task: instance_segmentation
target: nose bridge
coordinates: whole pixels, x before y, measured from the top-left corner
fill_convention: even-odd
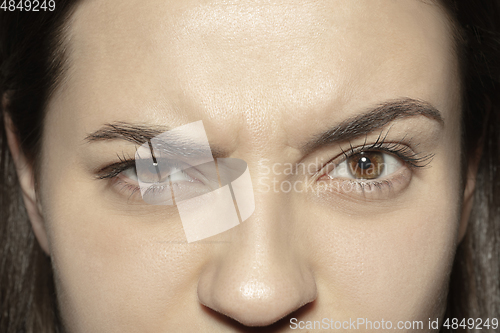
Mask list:
[[[287,199],[274,193],[256,193],[256,208],[254,214],[246,221],[229,232],[230,244],[212,258],[203,271],[198,282],[198,296],[201,303],[210,308],[248,326],[261,326],[271,324],[304,305],[314,300],[316,296],[316,286],[312,273],[308,268],[305,255],[294,251],[293,232],[287,227],[292,225],[291,217],[284,213],[290,210],[286,208]]]

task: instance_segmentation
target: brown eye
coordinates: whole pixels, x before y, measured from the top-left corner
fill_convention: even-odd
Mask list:
[[[400,169],[404,167],[404,163],[402,159],[388,152],[372,151],[365,151],[353,154],[334,166],[333,170],[327,173],[330,179],[345,178],[363,181],[389,177]]]
[[[357,179],[374,179],[378,178],[383,174],[385,166],[383,153],[379,152],[362,152],[352,156],[348,158],[347,162],[350,174]]]
[[[135,168],[135,170],[137,177],[141,182],[146,183],[152,183],[166,181],[166,177],[162,177],[161,173],[159,168],[157,168],[157,164],[151,164],[146,168],[138,168],[140,169]]]
[[[160,182],[163,180],[159,180],[158,173],[153,169],[140,169],[140,172],[137,171],[136,167],[131,167],[121,172],[121,175],[126,178],[132,181],[136,182],[140,181],[143,183],[153,183]]]

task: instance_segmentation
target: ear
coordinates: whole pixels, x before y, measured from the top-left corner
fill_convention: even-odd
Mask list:
[[[21,149],[19,139],[15,128],[9,115],[4,111],[4,121],[7,139],[9,148],[14,161],[20,185],[25,206],[35,235],[40,245],[44,252],[50,255],[49,244],[45,225],[42,214],[41,206],[37,200],[35,186],[33,169],[23,153]],[[2,98],[2,110],[8,110],[8,99],[6,93]]]
[[[461,219],[459,227],[458,238],[458,244],[462,241],[465,235],[467,228],[469,219],[473,204],[473,201],[476,184],[476,180],[479,164],[482,154],[482,140],[480,140],[481,143],[473,156],[469,162],[468,167],[466,171],[466,182],[464,190],[464,194],[463,198]]]

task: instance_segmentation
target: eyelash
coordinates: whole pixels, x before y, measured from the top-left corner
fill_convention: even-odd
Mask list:
[[[111,179],[117,177],[121,173],[126,170],[130,168],[135,168],[135,160],[129,156],[126,156],[122,151],[122,156],[117,154],[117,158],[118,158],[120,162],[117,162],[107,166],[98,171],[97,175],[97,179]]]
[[[402,142],[404,139],[398,142],[394,142],[386,143],[384,138],[380,140],[380,135],[375,143],[368,146],[366,146],[366,141],[360,148],[353,148],[351,144],[348,150],[341,149],[345,157],[340,163],[357,154],[364,152],[382,152],[389,153],[399,158],[408,165],[413,168],[422,168],[428,165],[432,160],[435,154],[422,155],[413,151],[408,145],[403,145]],[[327,164],[331,163],[331,159]]]
[[[423,155],[419,153],[414,152],[409,146],[412,140],[408,140],[408,144],[403,144],[406,138],[406,136],[398,142],[386,142],[386,138],[389,132],[382,138],[382,131],[374,144],[366,145],[366,138],[364,144],[360,147],[353,147],[349,141],[349,148],[344,150],[341,146],[340,148],[344,157],[340,161],[335,162],[338,156],[328,161],[324,166],[320,168],[320,177],[326,176],[328,177],[329,172],[322,172],[327,168],[332,166],[336,167],[350,158],[364,152],[382,152],[390,154],[398,158],[410,169],[423,168],[429,165],[435,154],[427,154]],[[374,188],[380,191],[393,188],[394,183],[394,179],[375,179],[371,180],[363,179],[348,179],[344,181],[357,187],[363,192],[370,191]]]
[[[128,155],[126,157],[124,152],[122,152],[122,155],[117,154],[118,162],[112,164],[100,169],[97,173],[96,179],[101,180],[109,180],[114,182],[113,186],[121,186],[119,190],[120,192],[124,191],[130,193],[128,200],[134,196],[140,189],[139,187],[125,182],[119,179],[119,175],[123,172],[131,168],[135,168],[135,159],[133,159]]]
[[[340,148],[344,157],[339,161],[334,163],[338,156],[328,161],[324,166],[320,168],[320,177],[327,176],[328,172],[325,174],[323,170],[334,165],[335,167],[352,157],[363,152],[382,152],[390,154],[398,158],[407,166],[411,169],[426,167],[432,160],[435,154],[427,154],[423,155],[415,152],[409,147],[411,140],[408,140],[408,144],[403,144],[404,138],[398,142],[386,142],[387,133],[383,138],[381,132],[375,143],[367,145],[366,140],[361,147],[354,147],[349,142],[349,148],[344,150],[341,146]],[[116,154],[119,161],[103,168],[97,172],[97,179],[105,180],[106,179],[113,180],[116,186],[122,185],[120,190],[130,192],[129,200],[139,189],[139,187],[123,181],[118,176],[123,172],[131,168],[135,168],[135,159],[122,153],[122,155]],[[358,186],[363,192],[370,191],[374,188],[380,191],[393,187],[393,179],[374,179],[370,180],[362,179],[349,179],[345,181],[352,185]]]

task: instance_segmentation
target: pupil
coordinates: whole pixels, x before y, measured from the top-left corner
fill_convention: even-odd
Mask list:
[[[363,170],[369,169],[372,165],[371,160],[368,158],[363,156],[363,157],[360,158],[358,162],[358,166]]]
[[[153,164],[148,166],[148,171],[151,173],[156,175],[157,173],[157,168],[156,170],[157,163],[155,164],[154,162]]]

